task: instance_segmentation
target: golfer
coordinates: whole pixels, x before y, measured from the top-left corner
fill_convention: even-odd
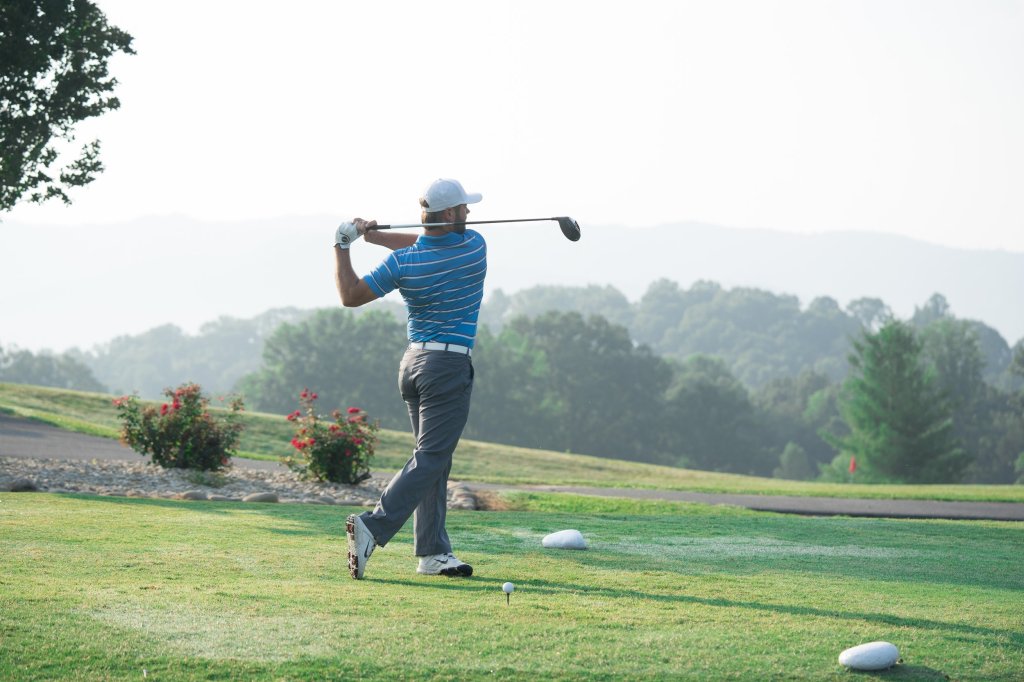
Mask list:
[[[468,418],[474,372],[471,359],[486,270],[486,243],[480,234],[459,224],[424,228],[423,234],[385,233],[371,229],[377,222],[357,219],[338,227],[335,238],[337,288],[344,307],[362,306],[398,288],[407,306],[409,345],[399,365],[399,389],[409,411],[416,448],[403,469],[392,478],[373,511],[347,518],[349,569],[353,579],[363,579],[366,564],[376,546],[384,547],[412,515],[414,519],[414,553],[419,557],[418,574],[470,577],[473,568],[455,557],[446,531],[447,483],[455,449]],[[468,204],[480,202],[481,194],[467,194],[457,180],[439,178],[428,187],[420,201],[423,223],[465,222],[469,213]],[[376,269],[360,279],[352,267],[349,248],[360,237],[393,251]]]

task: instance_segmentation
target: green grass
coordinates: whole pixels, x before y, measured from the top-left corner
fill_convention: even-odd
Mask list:
[[[300,505],[249,505],[39,494],[0,494],[0,679],[35,680],[74,679],[141,680],[215,679],[219,680],[740,679],[1024,680],[1024,524],[796,517],[709,506],[530,494],[508,495],[515,512],[451,512],[448,527],[457,553],[476,567],[475,577],[463,580],[416,575],[408,529],[372,556],[365,581],[351,581],[344,569],[343,519],[349,509]],[[837,655],[846,647],[880,638],[898,645],[904,662],[889,672],[859,677],[838,666]],[[541,536],[566,527],[581,530],[592,547],[582,552],[543,550]],[[518,586],[508,607],[499,586],[508,579]]]
[[[452,479],[505,484],[571,485],[774,495],[1013,502],[1024,502],[1024,485],[869,485],[805,482],[708,472],[463,440],[456,454],[451,475]],[[113,396],[12,384],[0,384],[0,411],[44,421],[67,429],[113,438],[117,438],[118,422],[110,400]],[[242,417],[245,425],[240,448],[242,456],[275,460],[289,453],[293,426],[281,416],[248,412]],[[388,471],[400,470],[413,450],[411,433],[382,430],[373,469]]]

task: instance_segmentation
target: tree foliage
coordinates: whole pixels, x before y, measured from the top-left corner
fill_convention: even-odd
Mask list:
[[[71,356],[46,353],[35,354],[26,350],[14,349],[6,350],[0,345],[0,383],[16,383],[95,392],[102,392],[107,390],[105,386],[97,380],[88,367]]]
[[[815,469],[813,468],[806,452],[800,445],[790,441],[785,447],[780,457],[780,465],[773,470],[773,477],[795,480],[807,480],[814,477]]]
[[[669,366],[646,347],[634,345],[625,327],[612,324],[598,315],[585,318],[580,314],[551,311],[535,318],[517,317],[510,321],[497,338],[484,339],[476,363],[484,373],[474,389],[474,402],[467,433],[481,435],[502,432],[511,436],[514,444],[533,445],[542,433],[547,448],[603,456],[649,460],[656,455],[653,440],[644,434],[657,433],[661,397],[669,381]]]
[[[481,311],[480,321],[496,333],[500,332],[506,323],[517,317],[532,317],[549,312],[575,312],[587,317],[598,315],[613,324],[629,328],[634,312],[626,296],[612,286],[591,285],[583,287],[555,286],[536,286],[518,292],[513,296],[508,296],[498,289],[490,298]]]
[[[176,325],[163,325],[139,334],[120,336],[88,351],[74,350],[67,354],[89,367],[98,379],[118,393],[136,392],[144,399],[157,399],[166,386],[195,381],[213,394],[230,393],[242,377],[259,369],[266,340],[281,324],[298,322],[312,315],[312,311],[293,308],[280,308],[267,311],[253,318],[243,319],[225,316],[203,325],[196,335],[187,334]]]
[[[843,455],[856,456],[858,480],[914,483],[957,482],[970,460],[956,442],[951,408],[934,374],[925,367],[922,356],[922,345],[908,324],[894,320],[886,324],[876,333],[864,332],[849,359],[853,372],[846,382],[841,404],[842,413],[851,432],[847,437],[833,439]]]
[[[403,403],[397,396],[397,370],[399,361],[407,344],[404,326],[386,311],[374,310],[358,315],[350,310],[338,308],[318,311],[309,318],[295,324],[283,324],[266,341],[263,352],[263,365],[260,370],[243,378],[238,384],[248,403],[258,410],[287,414],[293,411],[297,395],[306,387],[317,392],[326,410],[358,406],[379,420],[385,428],[408,428],[409,418]]]
[[[0,4],[0,115],[0,210],[9,210],[22,198],[39,203],[55,197],[70,204],[68,189],[89,184],[102,169],[99,140],[83,145],[76,159],[58,168],[65,149],[75,141],[75,125],[121,106],[119,100],[111,94],[118,82],[109,74],[108,63],[116,53],[134,54],[131,36],[109,23],[95,4],[86,0],[10,0]]]
[[[859,299],[842,309],[835,300],[822,296],[802,308],[795,298],[749,289],[726,290],[712,282],[698,282],[688,289],[663,279],[652,284],[642,299],[632,304],[611,287],[539,287],[484,303],[499,320],[493,329],[481,326],[473,358],[477,378],[466,436],[493,442],[742,473],[813,479],[817,472],[832,480],[847,481],[850,451],[837,456],[837,445],[857,437],[843,377],[860,378],[863,370],[847,360],[855,338],[866,349],[862,334],[877,335],[895,320],[879,299]],[[333,407],[362,406],[389,428],[408,429],[408,418],[394,383],[398,362],[405,344],[404,307],[381,300],[364,309],[314,312],[280,308],[248,321],[222,317],[191,337],[172,325],[115,341],[87,353],[71,353],[116,391],[158,392],[165,386],[196,380],[216,393],[242,390],[255,408],[284,414],[293,410],[296,394],[309,386]],[[904,327],[913,330],[920,383],[902,382],[902,405],[917,400],[926,409],[918,415],[949,418],[950,432],[971,465],[932,473],[971,482],[1011,483],[1019,476],[1013,469],[1024,447],[1024,340],[1011,349],[996,331],[976,321],[955,319],[941,296],[933,296]],[[892,478],[859,453],[855,481]],[[604,310],[630,327],[593,312]]]
[[[838,395],[837,384],[831,382],[827,376],[810,370],[806,370],[795,377],[785,377],[774,379],[753,393],[751,398],[759,417],[763,441],[777,458],[786,478],[813,479],[819,466],[829,463],[836,454],[835,448],[822,437],[821,432],[843,434],[847,432],[838,408]],[[792,444],[807,460],[809,470],[788,465],[782,458]]]
[[[842,379],[846,371],[845,357],[849,350],[850,339],[863,328],[860,318],[841,309],[835,300],[825,297],[816,299],[802,310],[798,298],[750,288],[725,289],[713,282],[699,281],[687,290],[668,280],[653,282],[635,307],[629,332],[637,339],[664,357],[683,361],[694,355],[711,355],[721,358],[729,368],[746,386],[756,389],[777,378],[797,375],[808,369],[824,374],[833,380]],[[883,306],[864,303],[858,311],[869,320],[882,314]]]
[[[667,394],[665,414],[662,430],[666,440],[666,450],[674,454],[679,465],[705,470],[770,475],[774,464],[771,460],[760,436],[755,411],[746,388],[735,378],[721,359],[697,355],[679,365]]]

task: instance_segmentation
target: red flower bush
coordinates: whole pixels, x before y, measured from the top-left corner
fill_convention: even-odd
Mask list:
[[[227,466],[237,445],[242,428],[238,415],[244,408],[241,398],[232,397],[228,403],[229,412],[220,419],[214,419],[209,410],[209,399],[203,395],[199,384],[187,383],[176,389],[165,389],[164,393],[170,401],[158,407],[142,405],[137,395],[125,396],[112,401],[122,422],[121,441],[140,454],[149,455],[154,463],[166,468],[190,468],[209,471],[215,471]]]
[[[290,444],[297,452],[285,458],[285,465],[307,478],[338,483],[355,484],[370,477],[370,461],[373,456],[377,439],[378,424],[369,422],[360,408],[348,407],[346,419],[338,409],[332,413],[333,423],[326,424],[315,410],[316,393],[304,389],[300,394],[300,408],[286,416],[286,420],[296,423],[296,433]]]

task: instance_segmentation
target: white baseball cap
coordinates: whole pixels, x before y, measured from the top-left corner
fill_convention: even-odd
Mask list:
[[[479,193],[466,193],[462,186],[457,180],[441,178],[434,181],[424,192],[421,202],[425,202],[424,210],[431,212],[437,212],[464,204],[479,203],[483,196]]]

